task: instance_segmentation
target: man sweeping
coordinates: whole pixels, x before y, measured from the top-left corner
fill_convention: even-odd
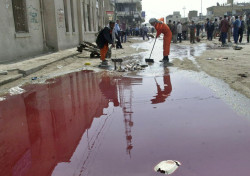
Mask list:
[[[155,28],[157,32],[156,37],[157,39],[162,33],[164,34],[163,41],[163,62],[169,62],[169,58],[168,57],[170,53],[170,46],[172,38],[172,33],[170,29],[167,24],[163,23],[163,22],[158,20],[155,18],[151,18],[149,21],[150,24]]]
[[[100,50],[100,58],[102,62],[101,65],[108,65],[108,63],[106,59],[105,60],[106,56],[106,55],[109,49],[108,44],[112,44],[112,47],[116,46],[114,44],[114,43],[112,35],[112,33],[115,23],[112,21],[110,21],[109,24],[109,26],[104,28],[104,29],[100,31],[99,35],[97,37],[96,41],[97,45]]]

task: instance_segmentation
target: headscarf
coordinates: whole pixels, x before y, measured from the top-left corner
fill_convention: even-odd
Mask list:
[[[151,18],[149,21],[150,25],[151,24],[159,21],[155,18]]]

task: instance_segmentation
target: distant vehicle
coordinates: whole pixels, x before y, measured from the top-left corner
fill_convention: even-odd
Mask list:
[[[151,33],[152,31],[151,32],[152,28],[154,28],[151,24],[150,23],[145,23],[147,22],[143,23],[142,22],[141,27],[144,27],[145,25],[146,24],[147,29],[148,27],[148,32]],[[155,33],[155,28],[154,30]]]

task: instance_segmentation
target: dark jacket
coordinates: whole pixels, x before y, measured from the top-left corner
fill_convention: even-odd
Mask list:
[[[213,32],[214,30],[214,24],[210,22],[207,22],[206,25],[206,31],[209,32]]]
[[[250,17],[247,21],[247,28],[249,31],[250,27]]]
[[[99,49],[103,48],[106,43],[113,44],[112,35],[112,31],[109,27],[105,27],[105,28],[101,30],[97,37],[96,42],[97,45]]]
[[[241,24],[241,25],[239,29],[240,30],[244,31],[245,29],[245,23],[242,19]]]
[[[223,32],[227,33],[229,29],[230,26],[228,20],[224,19],[223,19],[220,24],[221,33],[222,32]]]

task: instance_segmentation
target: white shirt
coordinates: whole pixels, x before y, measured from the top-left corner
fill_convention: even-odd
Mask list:
[[[182,27],[181,23],[177,25],[177,32],[178,34],[182,33]]]

